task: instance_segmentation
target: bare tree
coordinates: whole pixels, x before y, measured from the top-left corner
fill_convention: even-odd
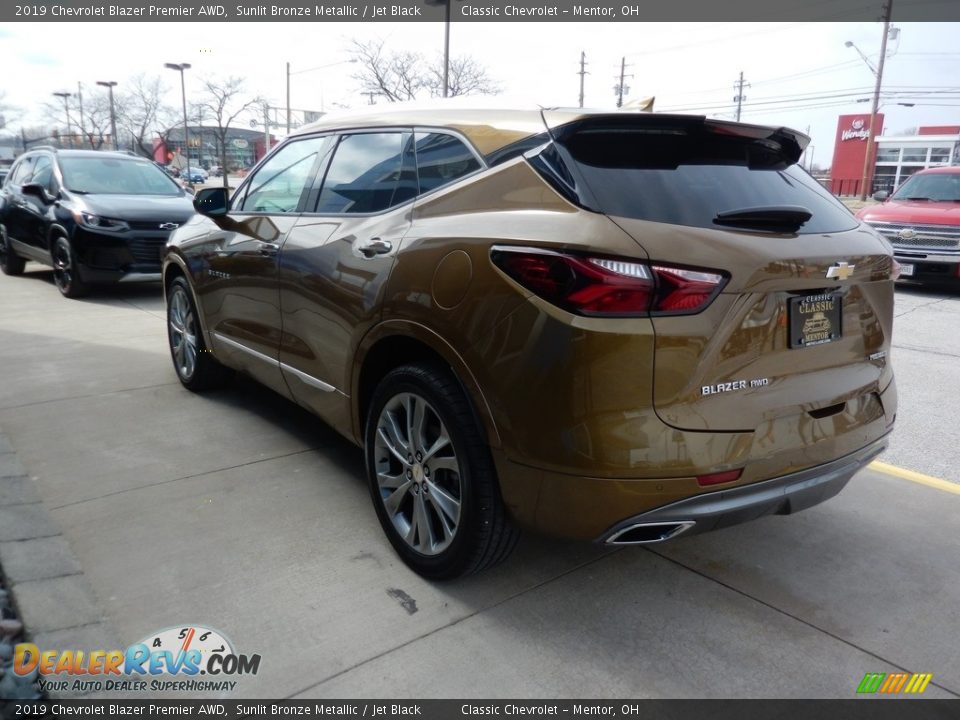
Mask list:
[[[243,79],[238,77],[230,77],[222,80],[211,79],[204,82],[205,98],[198,106],[204,108],[204,116],[211,115],[216,127],[212,128],[217,140],[224,187],[228,187],[227,156],[226,152],[228,131],[232,123],[241,115],[247,112],[254,106],[263,104],[263,99],[247,95]]]
[[[164,136],[170,127],[177,122],[177,114],[175,108],[164,103],[162,99],[167,94],[167,89],[160,76],[151,76],[141,73],[130,79],[120,93],[116,93],[114,98],[117,121],[118,132],[131,139],[133,151],[146,157],[152,157],[154,152],[153,135]]]
[[[360,69],[352,76],[361,84],[363,94],[369,96],[371,104],[375,96],[383,97],[389,102],[412,101],[424,93],[434,97],[443,95],[443,62],[442,57],[432,64],[427,61],[422,54],[408,51],[396,52],[386,49],[384,40],[364,42],[354,39],[349,53]],[[449,96],[472,94],[494,94],[500,91],[498,84],[489,76],[485,68],[469,56],[451,58],[450,69]]]
[[[12,122],[20,118],[21,110],[10,104],[7,100],[5,91],[0,91],[0,130],[4,129]]]
[[[84,125],[80,130],[92,149],[102,149],[106,143],[111,131],[110,104],[107,92],[103,91],[90,93],[85,99],[84,108]]]
[[[501,89],[498,83],[491,78],[484,67],[471,56],[460,56],[450,58],[448,92],[449,97],[480,94],[491,95],[499,93]],[[430,68],[426,84],[432,97],[443,97],[443,61],[442,57]]]

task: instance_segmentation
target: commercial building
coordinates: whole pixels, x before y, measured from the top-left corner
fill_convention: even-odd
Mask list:
[[[913,173],[926,168],[960,163],[960,126],[920,126],[914,135],[882,136],[884,116],[878,113],[875,130],[876,149],[873,166],[868,169],[868,195],[879,190],[892,191]],[[833,193],[843,196],[860,195],[863,179],[863,168],[867,145],[870,118],[869,114],[839,116],[829,186]]]
[[[263,131],[259,131],[235,127],[227,128],[226,139],[227,163],[231,171],[252,166],[265,154],[265,137]],[[196,125],[188,127],[187,144],[191,166],[208,168],[221,164],[219,130],[214,127]],[[154,160],[166,165],[177,156],[186,159],[183,126],[173,128],[154,141]],[[271,149],[279,141],[271,135],[270,143]]]

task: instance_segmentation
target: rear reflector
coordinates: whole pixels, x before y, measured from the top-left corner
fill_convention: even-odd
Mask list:
[[[733,470],[697,476],[697,481],[700,486],[707,486],[731,482],[738,480],[742,473],[742,468]]]
[[[531,248],[497,246],[490,252],[494,264],[522,286],[549,302],[573,313],[589,316],[645,316],[649,314],[694,314],[707,307],[725,283],[724,275],[705,269],[693,269],[657,264],[649,264],[625,258],[589,257]]]

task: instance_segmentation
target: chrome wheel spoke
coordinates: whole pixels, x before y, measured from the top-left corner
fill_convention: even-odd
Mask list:
[[[397,435],[395,422],[388,420],[379,427],[377,433],[380,441],[377,445],[382,445],[391,455],[405,467],[409,465],[406,454],[407,449]]]
[[[451,535],[459,522],[460,512],[460,501],[452,496],[444,489],[434,483],[428,481],[429,492],[428,496],[431,503],[437,510],[437,513],[445,529]]]
[[[432,554],[435,550],[437,544],[434,534],[433,527],[428,516],[428,510],[422,493],[414,496],[414,512],[417,519],[418,548],[421,552]]]
[[[397,517],[400,507],[410,490],[413,483],[409,481],[405,481],[390,494],[384,498],[384,503],[385,507],[393,519]]]
[[[459,473],[459,465],[456,456],[446,456],[442,457],[435,457],[430,460],[429,465],[432,472],[435,472],[439,470],[444,470],[456,473]]]
[[[424,451],[423,456],[423,461],[425,462],[434,456],[437,452],[450,444],[450,440],[446,432],[446,428],[441,428],[441,433],[434,441],[429,448]]]

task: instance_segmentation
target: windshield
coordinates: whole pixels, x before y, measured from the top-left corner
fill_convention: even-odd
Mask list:
[[[960,202],[960,172],[951,174],[943,173],[937,173],[911,176],[894,194],[891,199],[900,200],[923,200],[949,202]]]
[[[117,194],[178,196],[181,189],[163,172],[152,163],[146,161],[105,156],[103,157],[61,157],[60,162],[65,187],[70,191],[88,194]]]

